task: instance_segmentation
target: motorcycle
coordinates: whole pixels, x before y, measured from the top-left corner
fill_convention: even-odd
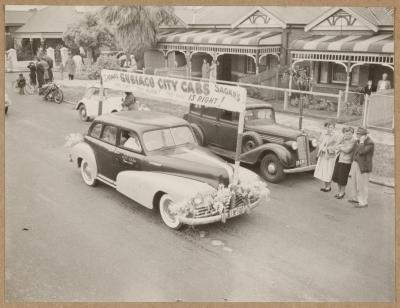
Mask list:
[[[53,101],[58,104],[60,104],[63,100],[63,93],[60,87],[60,86],[53,82],[51,82],[44,85],[40,88],[39,89],[39,95],[43,95],[45,100],[52,101]]]

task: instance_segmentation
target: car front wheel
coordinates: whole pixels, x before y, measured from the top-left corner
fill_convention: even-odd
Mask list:
[[[273,183],[277,183],[281,181],[285,178],[285,174],[283,170],[283,166],[278,157],[274,154],[266,154],[262,159],[260,163],[260,170],[261,174],[265,180],[266,180]]]
[[[179,221],[175,213],[174,215],[171,210],[171,206],[172,206],[174,201],[172,199],[168,194],[164,194],[161,198],[159,203],[159,207],[160,215],[163,221],[168,227],[176,230],[180,228],[182,225]]]
[[[81,105],[79,108],[79,115],[81,120],[87,122],[89,119],[85,105]]]
[[[83,159],[80,166],[81,174],[82,177],[85,183],[90,186],[95,186],[97,183],[94,170],[92,170],[92,169],[87,161]]]

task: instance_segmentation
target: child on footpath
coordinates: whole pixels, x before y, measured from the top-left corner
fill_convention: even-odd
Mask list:
[[[17,86],[19,89],[19,94],[23,95],[25,94],[24,89],[26,85],[26,80],[22,73],[20,73],[18,78],[17,81]]]

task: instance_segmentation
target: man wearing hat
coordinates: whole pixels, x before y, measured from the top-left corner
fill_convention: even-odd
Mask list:
[[[354,152],[353,161],[351,168],[350,174],[351,178],[349,184],[350,190],[352,197],[349,201],[350,203],[354,203],[356,208],[362,208],[368,206],[368,190],[369,176],[372,169],[372,161],[374,150],[374,144],[370,137],[367,135],[368,133],[367,129],[362,127],[358,127],[356,133],[358,141],[356,148]]]

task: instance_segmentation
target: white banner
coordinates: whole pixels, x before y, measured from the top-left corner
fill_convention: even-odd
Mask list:
[[[159,99],[164,99],[182,102],[187,104],[191,103],[201,105],[239,112],[245,111],[246,92],[246,88],[223,85],[212,82],[204,82],[166,77],[153,75],[141,74],[118,71],[110,70],[102,70],[101,75],[104,87],[128,92],[132,92],[135,96],[142,97],[151,97]]]

